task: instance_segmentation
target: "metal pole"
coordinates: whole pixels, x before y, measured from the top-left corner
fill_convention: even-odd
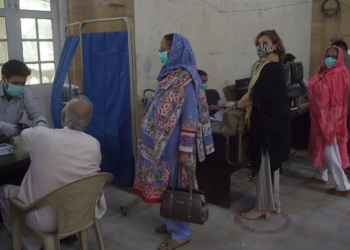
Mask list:
[[[68,76],[69,92],[69,98],[71,101],[72,97],[72,90],[71,81],[70,70],[68,70]],[[68,28],[76,25],[79,25],[79,28],[81,23],[79,22],[74,22],[76,23],[72,23],[65,26],[65,37],[69,36],[68,35]],[[78,42],[81,42],[81,37],[80,35],[80,41]]]

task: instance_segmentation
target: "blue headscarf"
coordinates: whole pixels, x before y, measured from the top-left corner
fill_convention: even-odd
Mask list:
[[[190,44],[188,40],[183,36],[177,33],[173,33],[173,39],[171,48],[170,52],[170,56],[167,63],[162,67],[159,73],[157,78],[158,82],[160,82],[169,75],[175,71],[180,69],[184,69],[188,71],[193,81],[197,98],[198,110],[200,126],[201,130],[197,131],[197,147],[199,159],[202,162],[205,158],[205,153],[208,154],[212,153],[214,151],[212,133],[209,117],[208,106],[205,93],[203,89],[202,81],[196,69],[196,60]],[[154,94],[155,95],[159,94],[162,90],[161,88],[157,88]]]
[[[196,66],[196,60],[190,44],[188,40],[183,36],[174,32],[173,36],[172,47],[171,45],[170,56],[168,62],[161,69],[157,77],[158,82],[162,81],[165,77],[172,73],[176,70],[181,69],[186,69],[190,74],[193,80],[198,83],[198,87],[202,87],[202,82],[200,77],[195,68]]]

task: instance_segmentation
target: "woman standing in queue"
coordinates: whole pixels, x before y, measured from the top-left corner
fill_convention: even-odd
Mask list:
[[[290,115],[289,104],[286,87],[286,82],[282,63],[285,53],[285,49],[279,35],[273,30],[266,30],[259,33],[255,40],[258,55],[260,58],[260,62],[253,75],[250,83],[248,93],[237,103],[237,107],[247,109],[246,118],[246,122],[249,128],[249,144],[248,148],[254,176],[256,177],[256,189],[257,199],[255,208],[246,213],[242,214],[243,218],[248,219],[256,219],[262,216],[266,218],[270,218],[270,211],[281,212],[281,203],[279,197],[279,171],[285,158],[289,148],[290,126]]]
[[[188,186],[190,176],[196,189],[197,185],[195,174],[196,158],[197,151],[200,161],[205,160],[205,154],[211,154],[214,150],[207,102],[201,79],[196,70],[196,61],[190,45],[187,39],[181,35],[175,33],[164,36],[160,45],[159,58],[163,66],[157,78],[158,85],[153,95],[148,102],[142,122],[139,141],[139,146],[141,154],[136,169],[133,191],[141,196],[145,203],[160,203],[163,191],[172,184],[175,177],[175,171],[178,165],[182,166],[189,165],[191,173],[187,173],[186,168],[181,168],[177,185],[183,187]],[[177,248],[189,242],[191,235],[190,226],[188,222],[166,219],[164,224],[156,228],[156,232],[161,233],[170,232],[171,239],[166,240],[157,247],[161,250],[168,250]]]
[[[321,65],[317,68],[315,76],[311,78],[308,86],[309,96],[308,95],[311,120],[310,136],[308,150],[308,155],[313,159],[313,164],[317,169],[314,177],[308,178],[305,182],[308,184],[313,184],[328,185],[328,170],[332,175],[335,182],[335,188],[328,189],[328,193],[333,195],[346,196],[350,195],[350,185],[346,176],[343,170],[349,166],[349,159],[347,151],[347,142],[349,137],[347,128],[348,106],[349,73],[344,63],[344,51],[339,47],[335,46],[331,46],[326,52]]]

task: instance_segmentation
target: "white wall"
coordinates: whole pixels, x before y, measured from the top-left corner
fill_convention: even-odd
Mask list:
[[[258,59],[254,43],[254,39],[261,30],[274,29],[278,32],[282,39],[287,51],[295,55],[298,61],[304,62],[304,75],[308,77],[310,48],[310,32],[312,8],[312,4],[303,0],[278,0],[272,1],[262,0],[139,0],[135,0],[135,25],[138,83],[138,96],[141,97],[143,90],[147,88],[155,88],[157,84],[156,77],[161,67],[158,57],[159,45],[163,35],[174,32],[181,33],[189,39],[197,59],[197,67],[206,71],[209,76],[209,88],[216,88],[223,98],[222,88],[227,85],[234,84],[236,79],[250,77],[250,71],[254,62]]]

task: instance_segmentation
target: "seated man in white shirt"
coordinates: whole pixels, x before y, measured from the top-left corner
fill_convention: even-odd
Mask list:
[[[9,201],[9,197],[16,197],[27,205],[42,197],[61,186],[83,177],[100,171],[101,155],[99,142],[91,136],[83,132],[90,121],[92,117],[93,106],[86,97],[82,96],[68,102],[62,112],[61,118],[63,129],[50,129],[46,127],[38,127],[25,129],[21,134],[22,139],[29,149],[31,158],[31,164],[20,186],[4,185],[0,187],[0,207],[5,226],[11,231],[11,225]],[[29,214],[26,219],[27,225],[36,230],[47,232],[55,232],[57,229],[57,219],[55,211],[50,205]],[[36,239],[28,235],[24,235],[21,239],[23,249],[40,249],[41,245]],[[103,194],[97,202],[96,215],[100,219],[106,210]]]

